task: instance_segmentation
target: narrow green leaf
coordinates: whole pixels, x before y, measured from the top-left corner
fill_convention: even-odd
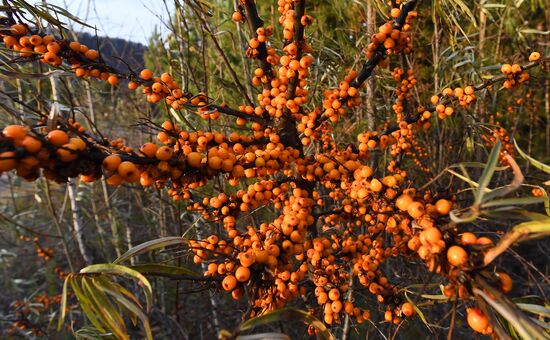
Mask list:
[[[62,327],[65,319],[66,313],[67,303],[68,287],[69,281],[72,277],[73,274],[70,274],[65,278],[61,297],[60,308],[60,314],[58,322],[58,330],[61,330]]]
[[[478,182],[479,186],[477,191],[476,204],[480,204],[483,200],[483,196],[487,187],[491,180],[497,165],[499,153],[501,148],[501,144],[498,139],[497,142],[494,146],[490,153],[486,168],[484,170]]]
[[[109,289],[108,287],[102,286],[100,289],[114,298],[118,304],[122,305],[131,313],[137,316],[142,322],[146,335],[147,339],[153,339],[151,330],[148,318],[138,305],[137,307],[135,303],[128,299],[123,295],[116,291]]]
[[[482,206],[484,208],[492,207],[507,206],[524,205],[535,204],[544,202],[548,202],[548,197],[519,197],[517,198],[512,198],[498,199],[483,203]]]
[[[140,306],[140,308],[142,307],[138,299],[129,291],[125,288],[119,284],[115,282],[110,280],[103,276],[99,276],[95,278],[93,278],[101,282],[102,285],[112,290],[117,291],[124,295],[128,298],[130,299]]]
[[[486,166],[486,164],[481,162],[460,162],[462,163],[457,163],[449,166],[448,168],[457,168],[466,167],[485,168]],[[495,167],[495,171],[502,171],[508,169],[508,167],[504,166],[500,166],[502,167]]]
[[[43,4],[37,5],[37,7],[44,8],[47,10],[49,10],[59,14],[71,20],[72,21],[89,28],[94,29],[95,27],[88,24],[83,21],[63,8],[59,6],[51,4],[45,3]]]
[[[104,273],[117,275],[130,277],[139,281],[140,284],[144,291],[146,299],[147,309],[148,313],[152,307],[152,287],[149,281],[140,273],[136,271],[125,266],[114,264],[98,264],[94,265],[91,265],[84,268],[79,272],[83,274],[89,273]]]
[[[519,154],[525,159],[529,161],[532,165],[541,170],[547,173],[550,173],[550,166],[547,165],[529,156],[520,148],[515,139],[513,139],[514,145]]]
[[[81,289],[77,281],[82,277],[72,277],[70,281],[71,286],[79,302],[80,306],[84,312],[84,313],[88,319],[93,325],[96,328],[102,332],[105,332],[105,329],[102,323],[97,319],[96,315],[90,305],[91,303],[84,293]]]
[[[181,244],[187,244],[187,241],[181,237],[164,237],[158,239],[152,240],[141,244],[130,249],[125,253],[115,260],[113,263],[116,264],[123,262],[131,258],[139,255],[143,253],[149,252],[156,249],[164,248],[168,246],[176,245]]]
[[[93,306],[93,312],[102,320],[104,325],[120,339],[129,340],[125,324],[123,319],[119,312],[115,309],[114,305],[110,302],[108,298],[98,287],[94,285],[93,281],[86,277],[82,277],[82,287],[83,291],[87,296]]]
[[[426,327],[431,331],[431,328],[425,317],[425,316],[422,311],[418,307],[410,298],[407,293],[404,293],[405,297],[409,303],[413,306],[413,308],[416,312]]]
[[[467,177],[456,172],[452,170],[448,169],[445,171],[447,171],[453,175],[461,179],[469,184],[473,187],[478,188],[479,186],[480,185],[476,182]],[[490,190],[486,188],[485,191],[489,191]]]
[[[550,308],[544,306],[532,304],[521,303],[517,303],[517,306],[521,309],[525,311],[545,317],[550,317]]]
[[[289,307],[281,309],[249,319],[240,325],[239,330],[242,331],[251,329],[255,327],[279,321],[301,321],[309,325],[312,325],[319,332],[319,336],[323,339],[328,339],[332,340],[335,339],[331,332],[330,332],[322,321],[304,311]]]

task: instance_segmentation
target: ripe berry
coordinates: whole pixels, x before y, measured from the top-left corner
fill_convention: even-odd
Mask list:
[[[227,291],[232,291],[237,285],[237,280],[234,275],[229,275],[225,277],[222,282],[222,287]]]
[[[454,266],[461,266],[465,264],[468,258],[468,254],[467,253],[462,247],[458,246],[454,245],[456,246],[451,246],[447,251],[447,258],[450,264]]]
[[[479,309],[475,308],[468,308],[467,311],[467,321],[469,325],[473,330],[477,332],[482,333],[487,329],[489,325],[489,321],[487,317]]]

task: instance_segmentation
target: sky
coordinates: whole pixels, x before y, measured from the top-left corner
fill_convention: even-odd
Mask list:
[[[98,27],[98,35],[121,38],[144,44],[147,44],[148,39],[157,26],[161,32],[166,32],[166,28],[162,24],[162,19],[166,19],[167,14],[162,0],[47,0],[48,3],[62,7],[78,17],[90,25]],[[78,31],[86,31],[93,34],[94,30],[75,23],[74,29]],[[68,20],[61,20],[66,23]]]

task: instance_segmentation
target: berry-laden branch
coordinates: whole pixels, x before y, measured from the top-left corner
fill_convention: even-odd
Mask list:
[[[401,31],[411,11],[413,11],[417,4],[418,0],[410,0],[400,10],[397,17],[394,22],[391,31],[387,29],[387,26],[382,26],[379,33],[375,35],[375,40],[373,43],[378,46],[369,46],[367,55],[372,54],[369,60],[364,64],[362,69],[354,80],[350,83],[350,87],[359,88],[371,75],[377,65],[387,57],[387,52],[395,46],[395,37],[397,34],[393,30]],[[404,54],[409,52],[405,49]],[[382,36],[383,33],[386,36]]]
[[[504,82],[504,87],[509,88],[513,86],[524,82],[529,79],[529,75],[525,71],[541,65],[545,59],[540,59],[540,55],[535,53],[532,61],[524,65],[515,64],[515,72],[508,71],[508,67],[513,67],[507,64],[503,65],[502,72],[507,72],[495,76],[481,83],[474,86],[469,86],[463,89],[459,87],[454,89],[447,88],[442,91],[442,99],[437,95],[432,97],[432,103],[424,108],[420,107],[418,113],[404,119],[407,124],[411,124],[428,120],[433,112],[438,113],[439,117],[443,119],[448,116],[454,113],[454,108],[450,105],[458,101],[463,107],[475,101],[475,97],[474,93],[488,88],[497,83]],[[393,125],[376,135],[373,139],[379,140],[381,136],[391,135],[394,132],[399,130],[401,126]]]
[[[270,80],[272,76],[271,65],[268,61],[268,54],[267,47],[265,41],[259,41],[257,38],[257,34],[258,30],[264,26],[264,22],[260,17],[258,13],[255,0],[241,0],[241,3],[244,8],[246,15],[246,20],[248,24],[250,32],[251,43],[250,45],[252,56],[256,58],[260,64],[262,70],[264,75]]]
[[[45,117],[34,124],[5,126],[0,135],[0,172],[14,171],[19,176],[32,181],[40,176],[63,182],[78,175],[83,182],[94,181],[104,176],[108,184],[136,183],[165,189],[174,200],[186,202],[187,209],[220,228],[221,232],[189,241],[189,251],[195,263],[203,265],[204,281],[211,281],[237,300],[247,297],[251,318],[302,301],[328,325],[339,324],[344,318],[353,318],[359,325],[381,311],[386,322],[392,324],[414,315],[415,308],[387,272],[384,263],[397,258],[424,264],[429,271],[440,275],[446,284],[444,292],[447,297],[469,303],[474,276],[491,262],[479,264],[479,258],[493,249],[493,239],[460,230],[450,223],[449,212],[457,205],[454,193],[442,193],[417,189],[408,172],[397,165],[398,149],[411,150],[416,144],[413,123],[426,124],[435,110],[441,120],[453,114],[455,102],[464,107],[476,101],[475,92],[503,81],[505,87],[516,87],[530,80],[527,71],[540,64],[540,55],[533,52],[527,65],[502,65],[502,74],[479,85],[443,90],[442,97],[432,96],[430,105],[411,116],[404,114],[403,102],[416,84],[413,70],[393,69],[397,100],[393,108],[396,124],[379,133],[367,131],[358,136],[359,145],[339,146],[327,121],[336,122],[350,109],[361,104],[359,89],[375,68],[392,55],[411,53],[411,20],[416,17],[415,0],[402,4],[395,0],[390,12],[392,19],[380,27],[367,49],[367,61],[360,72],[350,72],[337,88],[325,91],[321,105],[310,110],[307,106],[309,69],[314,62],[304,29],[313,21],[306,13],[304,0],[281,0],[277,2],[284,39],[281,55],[265,43],[273,28],[264,28],[254,1],[244,0],[240,2],[252,32],[247,55],[258,59],[260,66],[254,73],[253,85],[261,87],[256,106],[244,105],[236,109],[212,103],[206,95],[185,93],[168,72],[156,77],[150,69],[124,74],[104,65],[97,52],[77,42],[59,39],[40,30],[40,25],[13,24],[4,31],[3,42],[17,56],[12,62],[36,61],[57,67],[66,62],[77,76],[105,80],[115,87],[121,77],[128,79],[130,90],[140,88],[150,103],[164,102],[176,110],[187,108],[196,112],[211,123],[222,113],[234,117],[245,133],[212,131],[188,131],[168,120],[157,126],[156,142],[145,143],[135,149],[124,144],[121,139],[107,140],[88,133],[77,121],[60,119],[53,128],[46,128]],[[387,173],[380,177],[370,165],[372,149],[392,145]],[[510,292],[506,273],[490,274],[492,287],[505,293]],[[222,192],[196,193],[216,179],[236,188]],[[352,297],[361,288],[374,296],[380,305],[373,308]],[[269,218],[259,223],[248,223],[248,216],[263,207],[269,207]],[[483,324],[474,330],[488,335],[493,329]],[[320,144],[305,149],[313,140]]]

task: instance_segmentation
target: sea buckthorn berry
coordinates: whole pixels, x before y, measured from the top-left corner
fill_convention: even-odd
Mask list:
[[[95,59],[99,58],[99,53],[98,51],[93,49],[88,49],[84,54],[85,57],[90,60],[97,60]]]
[[[474,234],[470,232],[466,232],[461,235],[461,243],[465,245],[476,244],[477,242],[477,236]]]
[[[458,246],[454,245],[456,246],[451,246],[447,251],[447,259],[451,265],[456,266],[461,266],[465,264],[468,258],[468,254],[467,253],[462,247]]]
[[[16,167],[15,152],[9,151],[5,151],[7,152],[1,152],[0,155],[0,172],[13,170]]]
[[[500,281],[501,286],[501,290],[505,293],[509,293],[512,289],[513,285],[513,281],[511,277],[507,274],[503,272],[498,272],[497,275]]]
[[[125,180],[129,182],[134,182],[139,180],[140,174],[135,164],[129,161],[124,161],[122,162],[121,162],[117,169],[118,174]]]
[[[441,199],[436,202],[435,207],[436,211],[441,215],[448,215],[451,209],[451,202],[445,199]]]
[[[162,161],[166,161],[171,159],[173,154],[173,150],[171,147],[165,146],[159,147],[155,154],[156,158]]]
[[[148,80],[152,79],[152,74],[151,70],[147,69],[145,69],[140,72],[140,78],[145,79],[143,80]]]
[[[539,52],[532,52],[529,57],[529,61],[534,62],[532,61],[537,61],[539,60],[541,55],[540,54]]]
[[[202,156],[200,153],[196,152],[192,152],[188,154],[186,160],[188,165],[192,167],[198,168],[201,166]]]
[[[118,84],[119,80],[119,78],[115,75],[110,75],[107,80],[110,85],[114,85]]]
[[[61,130],[52,130],[47,134],[46,138],[48,142],[55,146],[61,146],[68,143],[69,142],[69,138],[66,132],[65,132]]]
[[[501,72],[504,74],[510,74],[512,71],[512,66],[509,64],[503,64],[501,67]]]
[[[155,157],[158,147],[156,144],[152,143],[146,143],[140,147],[140,152],[146,156],[147,157],[151,158]]]
[[[408,302],[404,302],[401,307],[401,311],[405,316],[409,317],[413,316],[415,312],[414,307]]]
[[[42,142],[39,140],[31,136],[27,136],[21,141],[21,146],[25,148],[26,151],[32,153],[36,153],[40,151],[42,147]]]
[[[476,308],[468,308],[467,311],[467,321],[469,326],[475,331],[480,333],[484,333],[489,326],[489,321],[487,317],[483,312]]]
[[[5,127],[2,131],[3,135],[8,138],[12,140],[23,140],[28,132],[24,126],[16,125],[10,125]]]
[[[340,297],[340,292],[337,288],[333,288],[329,291],[328,295],[329,299],[333,301],[338,300]]]
[[[131,80],[128,84],[128,89],[133,90],[137,89],[139,87],[139,83],[132,81]]]
[[[425,214],[425,209],[423,204],[421,202],[413,201],[414,202],[410,203],[407,209],[407,211],[411,217],[415,218],[415,219],[420,217]]]
[[[60,47],[58,43],[56,42],[50,42],[46,47],[48,51],[54,54],[58,54],[60,51]]]
[[[232,20],[235,22],[239,22],[243,20],[243,16],[241,12],[237,11],[235,11],[232,15]]]
[[[243,267],[248,267],[252,265],[255,261],[254,255],[253,255],[249,253],[241,253],[240,256],[240,262]]]
[[[109,155],[103,159],[102,164],[103,168],[108,171],[112,172],[117,170],[122,161],[121,157],[117,155]]]
[[[395,203],[396,207],[402,211],[407,211],[409,206],[413,201],[413,199],[410,195],[404,194],[403,194],[396,199]]]
[[[12,34],[17,35],[22,35],[26,33],[27,31],[27,29],[25,25],[21,24],[15,24],[11,26],[11,30]]]
[[[249,268],[242,266],[240,268],[239,266],[235,272],[235,278],[240,282],[245,282],[249,280],[251,274]]]
[[[228,275],[223,279],[222,284],[223,289],[227,291],[231,291],[236,288],[238,282],[234,275]]]

